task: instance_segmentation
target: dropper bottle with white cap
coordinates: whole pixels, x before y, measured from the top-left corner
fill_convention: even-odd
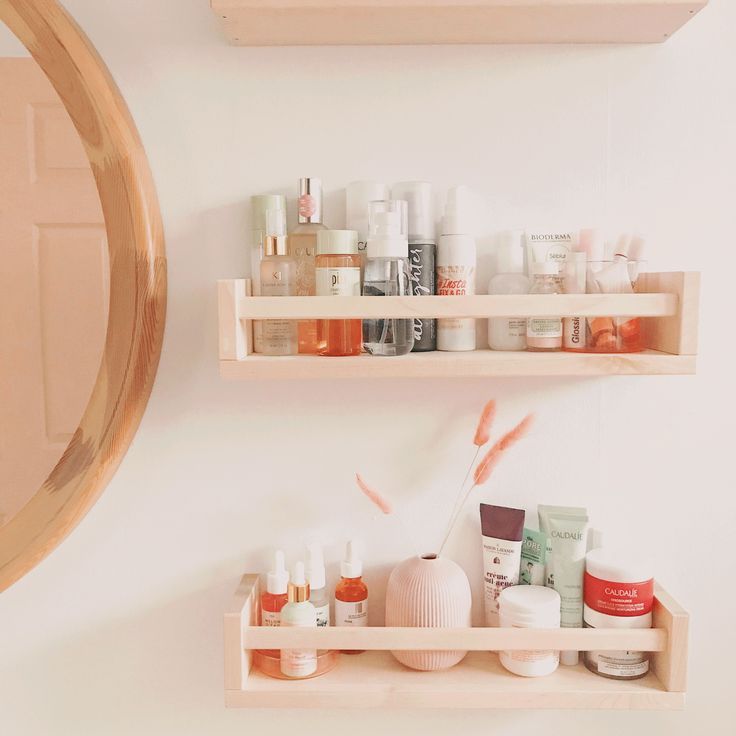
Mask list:
[[[477,256],[475,239],[471,233],[473,228],[469,189],[464,186],[457,186],[448,191],[445,213],[442,222],[442,234],[439,241],[437,257],[437,294],[444,296],[462,296],[475,294],[476,267]],[[476,347],[475,320],[471,318],[439,319],[437,329],[437,349],[441,351],[473,351]]]
[[[345,558],[341,563],[341,579],[335,590],[335,625],[340,626],[368,626],[368,589],[362,578],[362,563],[357,553],[357,545],[355,541],[349,541],[346,546],[346,553]],[[358,650],[348,650],[344,653],[353,654],[362,653]]]
[[[274,554],[274,565],[272,570],[268,572],[266,579],[266,591],[261,594],[261,626],[279,626],[281,619],[281,611],[288,601],[288,592],[289,574],[285,566],[285,559],[283,550],[276,550]]]
[[[327,591],[324,558],[321,546],[317,544],[309,544],[308,549],[308,560],[307,575],[310,588],[310,602],[315,606],[317,617],[317,626],[322,627],[330,626],[330,603]]]
[[[288,588],[288,602],[281,611],[281,626],[317,627],[317,617],[315,608],[309,600],[310,588],[305,576],[304,562],[297,562]],[[280,671],[285,677],[297,679],[309,677],[317,672],[318,662],[316,649],[281,649]]]

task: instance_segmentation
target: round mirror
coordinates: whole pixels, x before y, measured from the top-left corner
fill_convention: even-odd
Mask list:
[[[146,405],[158,363],[165,316],[166,284],[164,251],[160,216],[145,155],[128,111],[110,75],[85,36],[55,0],[0,0],[0,85],[0,387],[0,591],[45,557],[69,532],[94,502],[125,452]]]

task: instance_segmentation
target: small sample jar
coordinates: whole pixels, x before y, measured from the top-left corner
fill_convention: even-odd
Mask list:
[[[317,232],[316,282],[316,296],[361,296],[361,261],[358,249],[358,232],[349,230],[326,230]],[[362,320],[319,320],[317,326],[317,351],[320,356],[358,356],[362,350]]]
[[[555,590],[541,586],[518,585],[504,589],[498,598],[500,623],[501,627],[551,629],[560,628],[560,595]],[[546,676],[554,672],[558,667],[560,658],[559,651],[545,650],[541,651],[500,651],[499,656],[501,663],[506,669],[514,674],[526,677]]]
[[[586,554],[586,569],[584,583],[584,625],[588,628],[651,628],[654,593],[654,581],[648,566],[630,555],[619,555],[606,549],[596,549]],[[603,677],[621,680],[631,680],[643,677],[649,672],[649,653],[633,651],[590,651],[585,653],[584,661],[589,670]]]

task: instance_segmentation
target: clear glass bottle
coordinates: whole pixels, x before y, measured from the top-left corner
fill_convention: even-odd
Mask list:
[[[298,224],[289,236],[289,253],[295,260],[297,265],[296,286],[296,296],[314,296],[316,292],[316,267],[317,233],[327,229],[322,222],[323,197],[321,180],[314,178],[303,178],[299,180]],[[300,320],[298,324],[298,338],[299,354],[315,354],[317,350],[317,320]]]
[[[317,242],[316,275],[316,295],[321,296],[361,296],[361,260],[358,249],[358,232],[350,230],[325,230],[318,233]],[[361,319],[328,320],[318,320],[318,354],[325,356],[350,356],[360,355],[362,348],[362,336]]]
[[[267,211],[267,234],[264,241],[264,257],[260,264],[261,296],[296,296],[297,272],[297,265],[295,260],[287,254],[287,245],[285,219],[285,211],[280,209]],[[297,322],[293,320],[264,320],[261,327],[260,352],[265,355],[277,356],[296,355],[298,351],[298,343]]]
[[[411,281],[408,254],[408,239],[407,202],[402,200],[383,200],[370,203],[369,234],[363,291],[364,296],[407,296],[411,294]],[[363,344],[368,353],[379,356],[396,356],[405,355],[412,351],[414,343],[413,319],[381,318],[363,320]]]
[[[492,295],[510,295],[529,294],[531,282],[524,273],[523,250],[523,231],[510,231],[504,234],[496,252],[496,273],[489,282],[488,293]],[[522,317],[498,317],[489,319],[488,328],[489,347],[493,350],[502,351],[522,351],[527,349],[527,320]]]
[[[527,320],[527,350],[535,352],[547,352],[560,351],[562,347],[563,326],[562,317],[532,317]],[[550,261],[532,264],[532,275],[533,279],[530,294],[563,294],[563,287],[558,264]]]

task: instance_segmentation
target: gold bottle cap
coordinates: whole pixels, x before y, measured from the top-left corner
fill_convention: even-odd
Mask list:
[[[288,586],[288,602],[299,603],[309,601],[310,589],[309,583],[306,581],[305,570],[303,562],[297,562],[295,566],[294,571]]]
[[[264,256],[287,255],[286,218],[284,209],[273,209],[266,212],[266,234],[264,240]]]

